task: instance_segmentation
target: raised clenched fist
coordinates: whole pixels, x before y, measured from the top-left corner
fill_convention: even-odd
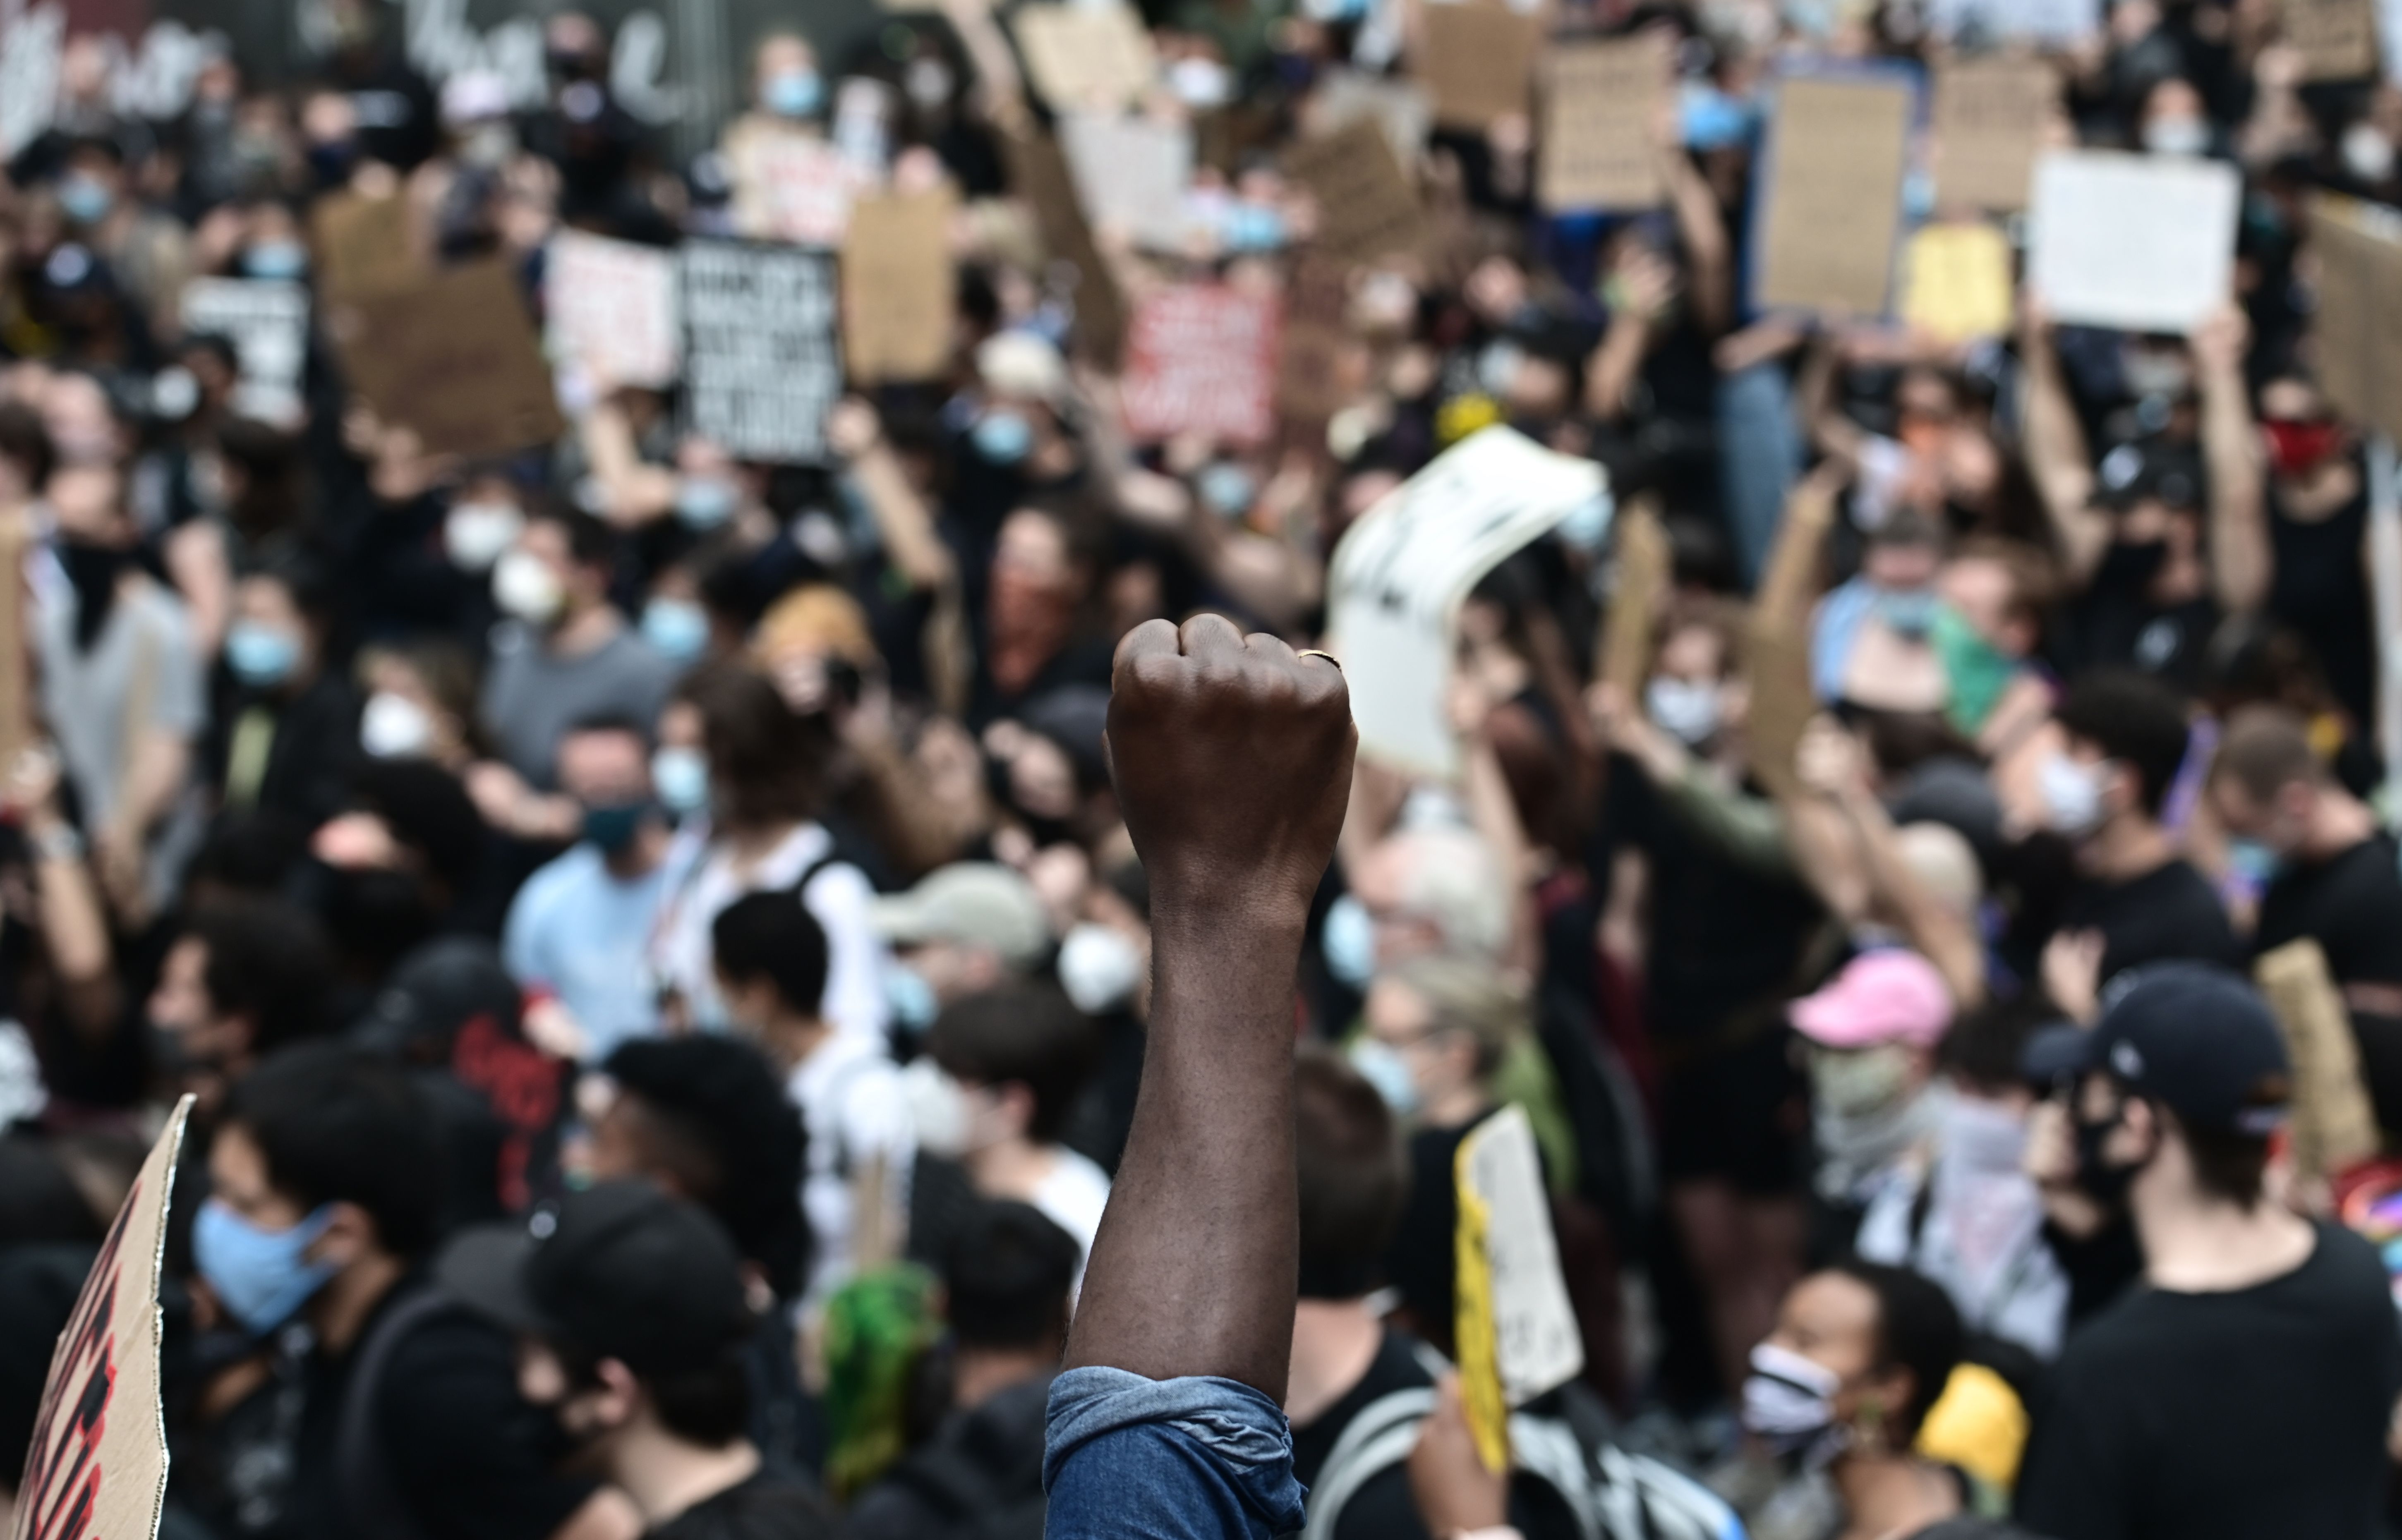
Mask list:
[[[1299,923],[1332,856],[1345,816],[1357,739],[1341,670],[1325,658],[1300,656],[1274,636],[1243,636],[1223,618],[1205,614],[1178,626],[1156,619],[1127,634],[1117,650],[1107,733],[1115,786],[1129,833],[1149,874],[1154,907],[1174,906],[1188,914],[1221,905],[1239,905],[1243,918]]]

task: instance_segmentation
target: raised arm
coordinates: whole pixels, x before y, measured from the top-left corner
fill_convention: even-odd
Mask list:
[[[2111,536],[2107,519],[2093,508],[2094,475],[2087,442],[2061,369],[2050,324],[2027,303],[2021,333],[2022,360],[2025,375],[2023,445],[2030,468],[2066,560],[2072,583],[2080,588],[2097,568]]]
[[[1153,620],[1129,634],[1118,648],[1107,733],[1114,784],[1152,891],[1153,1005],[1147,1052],[1130,1138],[1091,1256],[1066,1358],[1068,1368],[1115,1368],[1156,1381],[1198,1375],[1236,1380],[1279,1402],[1285,1391],[1296,1278],[1297,1219],[1291,1084],[1293,978],[1311,899],[1332,857],[1345,813],[1356,736],[1340,670],[1267,636],[1242,637],[1224,618],[1203,614],[1179,627]]]
[[[2209,485],[2208,550],[2214,593],[2222,609],[2231,613],[2249,612],[2265,602],[2271,579],[2273,560],[2265,506],[2265,462],[2243,365],[2249,324],[2243,311],[2231,303],[2204,322],[2190,339],[2202,401],[2201,436]]]

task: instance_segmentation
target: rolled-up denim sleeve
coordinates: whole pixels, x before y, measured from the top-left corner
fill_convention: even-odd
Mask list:
[[[1155,1381],[1114,1368],[1087,1366],[1059,1374],[1049,1394],[1043,1479],[1048,1501],[1045,1540],[1108,1536],[1154,1540],[1266,1540],[1302,1529],[1305,1492],[1294,1477],[1290,1426],[1280,1408],[1255,1389],[1230,1380],[1196,1377]]]

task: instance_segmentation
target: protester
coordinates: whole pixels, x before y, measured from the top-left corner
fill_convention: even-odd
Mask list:
[[[1028,878],[1013,869],[994,863],[960,862],[939,869],[904,893],[879,901],[874,914],[874,925],[895,953],[889,984],[894,1018],[905,1032],[923,1033],[946,1006],[1030,974],[1052,944],[1041,900]]]

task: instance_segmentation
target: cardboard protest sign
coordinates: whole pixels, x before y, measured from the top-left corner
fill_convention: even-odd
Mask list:
[[[1114,369],[1123,352],[1128,322],[1125,298],[1115,276],[1099,249],[1076,194],[1070,172],[1056,140],[1035,130],[1004,131],[1000,139],[1013,191],[1031,206],[1050,257],[1067,263],[1075,275],[1075,346],[1086,355]]]
[[[1121,230],[1139,245],[1164,251],[1181,251],[1186,234],[1185,195],[1193,178],[1195,154],[1194,132],[1188,124],[1142,117],[1072,113],[1060,115],[1056,131],[1082,204],[1092,226]]]
[[[493,259],[439,270],[407,289],[364,299],[348,308],[333,333],[349,379],[385,421],[408,427],[418,434],[426,452],[485,459],[556,439],[563,430],[553,381],[510,266]]]
[[[670,384],[678,375],[682,350],[675,259],[672,252],[563,229],[552,237],[547,254],[545,287],[551,347],[558,359],[581,363],[613,383],[656,388]]]
[[[239,375],[231,405],[238,415],[288,428],[297,426],[303,411],[302,389],[308,356],[310,301],[305,284],[289,281],[200,278],[186,283],[180,305],[186,335],[223,337],[234,347]]]
[[[1121,397],[1127,429],[1137,439],[1155,440],[1187,433],[1202,433],[1225,444],[1254,445],[1265,440],[1273,429],[1279,307],[1275,295],[1212,282],[1174,284],[1146,296],[1136,308],[1130,333]]]
[[[1790,76],[1776,85],[1769,146],[1762,161],[1754,295],[1760,308],[1841,312],[1858,317],[1882,316],[1888,309],[1902,215],[1901,200],[1914,93],[1907,79],[1881,72],[1835,76]]]
[[[1288,150],[1282,161],[1286,174],[1311,195],[1318,208],[1316,243],[1333,255],[1362,262],[1397,253],[1415,251],[1426,238],[1426,221],[1415,182],[1394,155],[1381,129],[1363,118],[1322,139],[1304,141]]]
[[[173,1176],[194,1098],[186,1095],[154,1143],[99,1250],[52,1354],[16,1501],[11,1540],[155,1540],[161,1521],[169,1460],[160,1395],[159,1289]]]
[[[924,193],[863,199],[855,205],[842,260],[843,337],[846,364],[851,379],[858,385],[932,378],[944,372],[951,354],[956,277],[949,241],[956,199],[946,187]]]
[[[1116,112],[1138,101],[1152,86],[1158,73],[1153,48],[1139,14],[1130,7],[1109,0],[1080,0],[1076,3],[1041,3],[1023,6],[1010,20],[1028,73],[1041,95],[1056,111]]]
[[[2309,208],[2309,245],[2316,259],[2318,281],[2312,336],[2317,377],[2336,410],[2352,422],[2402,438],[2402,216],[2381,207],[2322,193]]]
[[[1564,44],[1548,50],[1542,63],[1542,111],[1537,186],[1538,200],[1547,211],[1638,209],[1658,205],[1663,195],[1654,135],[1668,87],[1663,44],[1649,34],[1632,39]]]
[[[1276,371],[1276,412],[1279,418],[1298,423],[1322,425],[1354,395],[1354,381],[1346,377],[1354,346],[1345,323],[1348,295],[1346,268],[1335,261],[1305,255],[1296,268],[1286,289],[1279,363]]]
[[[31,704],[35,689],[34,660],[27,629],[27,608],[30,585],[25,578],[25,554],[38,537],[30,507],[21,506],[0,517],[0,764],[16,765],[20,754],[36,740]]]
[[[1617,520],[1616,559],[1609,606],[1603,622],[1598,674],[1630,708],[1638,708],[1650,670],[1653,628],[1668,598],[1673,579],[1672,549],[1659,516],[1657,497],[1646,494],[1634,498]]]
[[[2374,0],[2281,0],[2278,7],[2281,40],[2301,56],[2305,81],[2360,79],[2378,73],[2379,47]]]
[[[1433,106],[1423,87],[1411,80],[1373,76],[1357,70],[1338,69],[1322,77],[1314,94],[1313,131],[1320,135],[1339,131],[1362,118],[1373,119],[1383,129],[1400,165],[1414,165],[1425,147],[1433,121]]]
[[[318,290],[328,301],[348,301],[408,288],[422,280],[429,267],[419,246],[407,203],[398,193],[378,199],[345,190],[320,199],[311,210],[311,226]]]
[[[2059,99],[2059,79],[2050,65],[2039,60],[1988,58],[1947,64],[1936,73],[1932,134],[1938,204],[1998,212],[2017,212],[2026,207],[2046,124]]]
[[[748,144],[735,166],[738,228],[753,237],[817,247],[840,246],[861,183],[856,165],[831,141],[788,133],[760,136]]]
[[[2015,316],[2010,248],[2001,231],[1985,224],[1944,224],[1926,227],[1914,233],[1905,248],[1901,317],[1907,325],[1951,343],[2008,335]]]
[[[740,460],[816,464],[826,457],[824,418],[842,390],[842,370],[835,339],[836,298],[835,263],[829,254],[721,241],[693,241],[681,249],[681,302],[685,329],[686,406],[691,429]]]
[[[2057,322],[2139,332],[2185,333],[2230,298],[2242,174],[2231,165],[2212,160],[2106,152],[2050,152],[2038,161],[2031,213],[2027,284]]]
[[[1483,1462],[1495,1472],[1510,1466],[1507,1412],[1574,1379],[1585,1366],[1581,1336],[1566,1288],[1532,1128],[1524,1109],[1512,1103],[1488,1118],[1467,1135],[1454,1157],[1457,1206],[1456,1334],[1464,1405]]]
[[[2298,1173],[2306,1177],[2327,1177],[2377,1153],[2382,1142],[2361,1072],[2358,1049],[2348,1013],[2318,942],[2305,938],[2263,953],[2255,962],[2255,977],[2282,1030],[2292,1067],[2291,1150]]]
[[[1458,749],[1443,707],[1454,667],[1457,609],[1474,584],[1506,557],[1607,492],[1608,477],[1599,464],[1542,447],[1511,428],[1496,425],[1465,438],[1370,508],[1346,531],[1332,555],[1328,587],[1332,647],[1343,660],[1362,753],[1409,773],[1451,779],[1459,772]]]
[[[1483,131],[1499,117],[1527,112],[1534,60],[1544,36],[1540,20],[1484,0],[1423,5],[1418,13],[1422,31],[1412,71],[1431,95],[1436,121],[1448,127]]]

